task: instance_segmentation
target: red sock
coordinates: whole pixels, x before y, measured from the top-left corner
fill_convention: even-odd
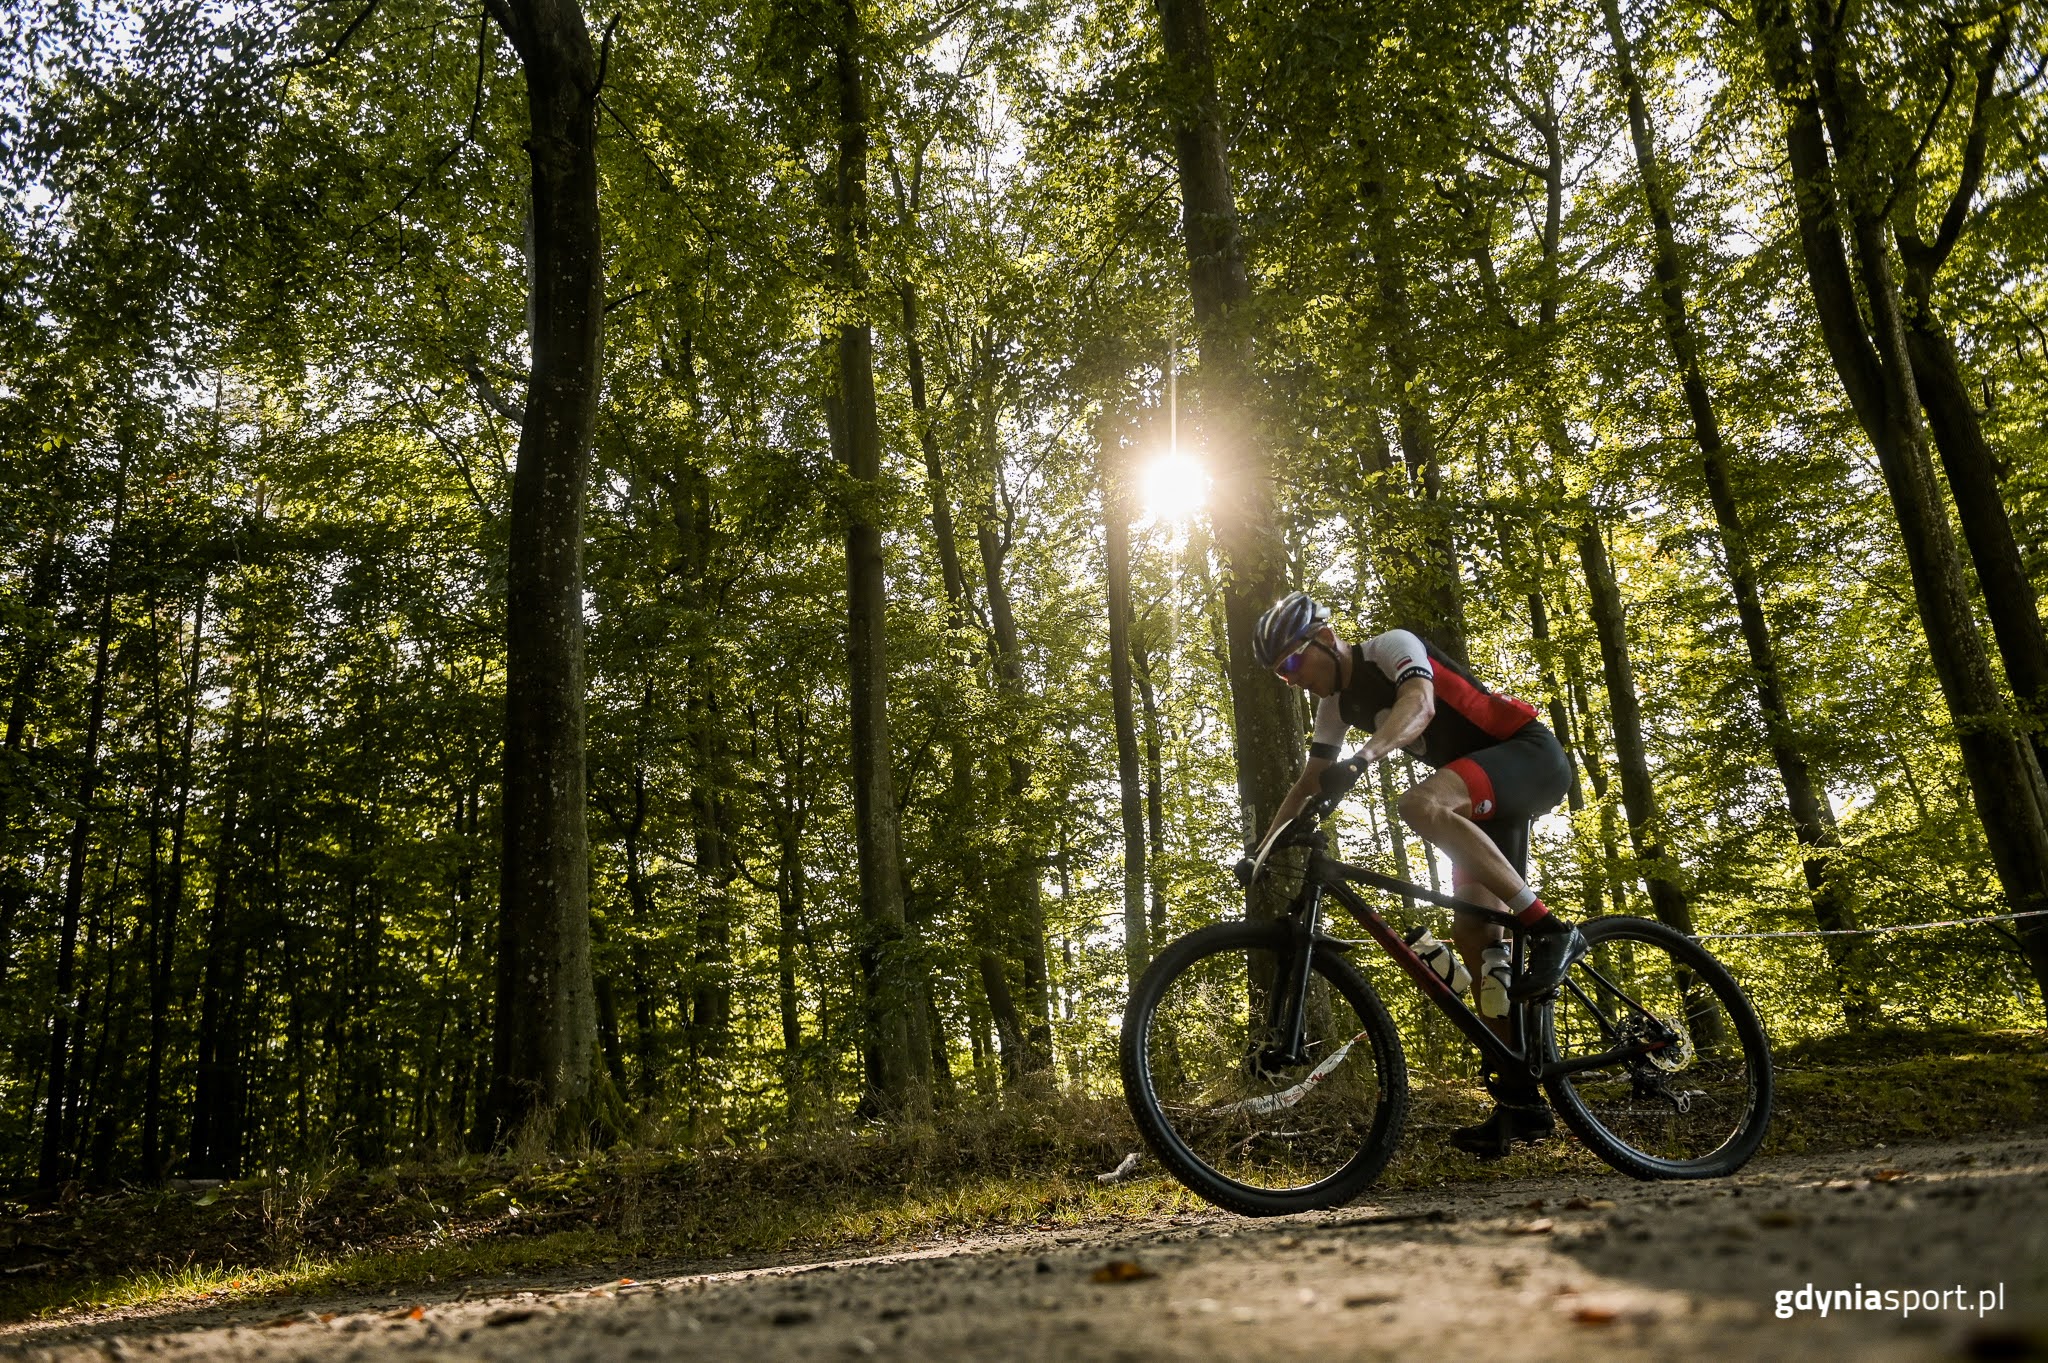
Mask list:
[[[1551,911],[1539,897],[1516,913],[1517,921],[1525,926],[1534,924],[1550,915]]]

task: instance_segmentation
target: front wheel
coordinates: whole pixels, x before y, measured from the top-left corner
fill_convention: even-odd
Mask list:
[[[1699,943],[1659,921],[1615,916],[1581,924],[1591,949],[1568,973],[1553,1004],[1537,1013],[1538,1040],[1549,1063],[1580,1068],[1550,1072],[1545,1085],[1558,1112],[1586,1146],[1617,1170],[1645,1181],[1729,1176],[1751,1159],[1763,1141],[1772,1111],[1773,1077],[1768,1041],[1754,1010],[1729,972]]]
[[[1248,1216],[1278,1215],[1342,1205],[1378,1177],[1399,1138],[1407,1101],[1405,1064],[1393,1023],[1369,982],[1331,945],[1318,943],[1311,958],[1302,1047],[1290,1054],[1284,1031],[1299,960],[1296,929],[1288,922],[1232,922],[1204,928],[1169,945],[1142,976],[1127,1005],[1121,1034],[1121,1067],[1127,1101],[1146,1143],[1184,1185],[1219,1206]]]

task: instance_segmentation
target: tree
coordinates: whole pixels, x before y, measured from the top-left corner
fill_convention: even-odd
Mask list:
[[[827,204],[832,250],[830,273],[844,313],[831,330],[829,345],[831,441],[849,482],[846,524],[848,651],[861,914],[867,1104],[876,1112],[894,1115],[921,1112],[931,1104],[928,1024],[918,980],[917,946],[906,920],[888,704],[887,579],[877,496],[883,442],[876,411],[872,330],[861,309],[868,278],[863,255],[869,230],[867,190],[869,130],[865,32],[857,0],[835,0],[826,17],[833,103],[834,149]]]
[[[1785,696],[1777,652],[1763,608],[1749,534],[1729,476],[1721,426],[1702,368],[1699,342],[1694,333],[1687,272],[1679,252],[1666,173],[1660,163],[1642,87],[1617,0],[1602,0],[1602,12],[1612,51],[1615,75],[1624,97],[1638,179],[1651,223],[1651,259],[1659,296],[1659,318],[1686,407],[1751,668],[1751,680],[1766,727],[1766,740],[1783,785],[1797,840],[1805,850],[1803,868],[1819,928],[1836,934],[1858,928],[1844,879],[1831,868],[1841,843],[1833,812],[1814,782]],[[1869,1026],[1877,1020],[1876,1006],[1853,937],[1827,937],[1847,1020],[1851,1026]]]
[[[592,1117],[596,1027],[590,959],[585,790],[583,527],[586,480],[600,374],[604,298],[596,149],[596,115],[603,68],[576,0],[487,0],[490,13],[518,51],[525,69],[530,123],[532,364],[513,479],[507,588],[503,851],[498,944],[498,991],[486,1138],[502,1142],[529,1125],[569,1137]]]
[[[1211,516],[1226,568],[1223,595],[1238,788],[1245,833],[1256,838],[1270,822],[1299,768],[1298,717],[1284,686],[1254,658],[1253,635],[1258,616],[1287,589],[1285,556],[1274,509],[1270,470],[1260,434],[1257,386],[1250,353],[1252,299],[1217,87],[1213,33],[1205,0],[1157,0],[1166,61],[1166,93],[1182,202],[1182,227],[1196,327],[1200,338],[1200,410],[1215,492]]]
[[[1850,404],[1876,452],[1896,512],[1929,654],[1957,729],[1957,741],[2006,898],[2016,912],[2048,908],[2048,787],[2031,747],[2022,740],[1994,679],[1976,623],[1947,511],[1934,478],[1886,226],[1886,190],[1862,173],[1875,149],[1842,93],[1856,81],[1832,5],[1822,3],[1815,12],[1816,27],[1801,27],[1783,0],[1758,0],[1753,12],[1772,86],[1780,99],[1794,213],[1821,333]],[[2048,918],[2024,922],[2020,937],[2036,979],[2048,995]],[[1869,310],[1867,330],[1858,295]]]

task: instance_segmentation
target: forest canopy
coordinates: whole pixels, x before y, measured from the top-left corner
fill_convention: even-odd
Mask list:
[[[1309,711],[1250,657],[1251,618],[1290,588],[1332,604],[1341,638],[1409,627],[1541,712],[1574,761],[1569,801],[1536,826],[1533,883],[1571,914],[1644,913],[1712,938],[1781,1040],[1887,1025],[2041,1025],[2048,905],[2048,649],[2036,601],[2048,564],[2048,26],[2031,4],[1532,3],[802,0],[326,0],[302,6],[19,0],[4,40],[0,209],[0,1181],[212,1178],[309,1158],[376,1162],[500,1143],[539,1118],[564,1138],[700,1145],[1051,1093],[1114,1094],[1121,1000],[1156,947],[1248,907],[1228,870],[1300,769]],[[1339,817],[1346,858],[1434,886],[1450,871],[1394,814],[1413,767],[1397,759]],[[1470,1064],[1408,990],[1387,991],[1421,1068],[1450,1076]]]

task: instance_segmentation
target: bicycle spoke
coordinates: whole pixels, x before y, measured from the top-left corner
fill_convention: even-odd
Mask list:
[[[1768,1113],[1768,1050],[1739,989],[1697,944],[1658,923],[1619,918],[1588,926],[1600,949],[1573,966],[1546,1019],[1562,1111],[1589,1142],[1638,1176],[1670,1177],[1724,1171],[1752,1152]]]
[[[1372,1142],[1382,1094],[1371,1031],[1353,1003],[1321,973],[1312,976],[1303,1011],[1305,1035],[1299,1055],[1281,1055],[1288,1039],[1288,961],[1276,952],[1239,948],[1201,956],[1164,986],[1141,1041],[1143,1060],[1168,1134],[1201,1166],[1252,1193],[1276,1194],[1317,1187],[1352,1165]]]

